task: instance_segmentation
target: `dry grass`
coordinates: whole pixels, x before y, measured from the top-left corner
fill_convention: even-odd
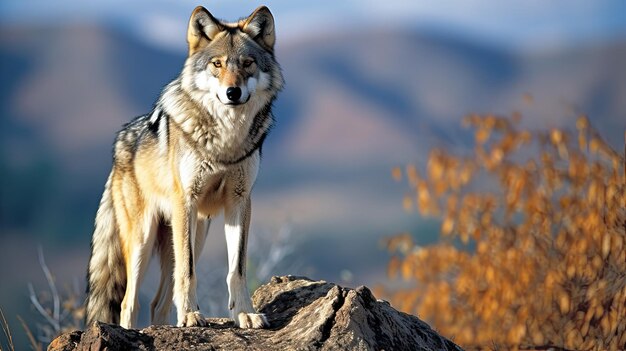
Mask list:
[[[0,351],[5,350],[9,350],[14,351],[15,349],[12,338],[12,335],[7,321],[1,308],[0,309],[0,319],[1,317],[0,325],[2,328],[3,334],[6,340],[6,342],[0,342]]]
[[[463,122],[475,130],[475,148],[469,157],[459,157],[442,150],[433,150],[423,172],[414,166],[393,170],[392,175],[396,180],[406,179],[412,191],[403,201],[407,209],[417,209],[422,216],[433,216],[440,219],[442,242],[430,247],[418,247],[408,233],[387,240],[387,247],[395,254],[389,264],[389,275],[415,284],[410,288],[386,292],[395,306],[431,322],[438,331],[465,347],[475,349],[538,349],[548,347],[574,350],[626,350],[626,212],[624,154],[612,149],[590,125],[586,116],[579,117],[574,131],[555,129],[544,131],[523,130],[518,127],[517,118],[471,115]]]
[[[24,320],[19,316],[18,317],[18,318],[26,334],[31,347],[33,351],[39,351],[43,350],[43,344],[39,341],[37,340],[32,332]]]

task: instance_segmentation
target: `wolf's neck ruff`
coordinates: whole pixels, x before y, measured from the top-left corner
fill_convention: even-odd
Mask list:
[[[213,100],[208,99],[201,93],[187,90],[183,86],[181,78],[169,84],[164,91],[155,108],[150,115],[150,128],[157,130],[158,135],[163,135],[168,132],[162,128],[178,128],[186,138],[187,142],[194,146],[198,150],[204,150],[202,158],[216,165],[230,165],[240,162],[251,155],[260,148],[273,124],[273,117],[271,111],[272,97],[263,104],[250,102],[240,106],[223,108],[214,104]],[[168,120],[167,124],[163,123],[163,119]]]

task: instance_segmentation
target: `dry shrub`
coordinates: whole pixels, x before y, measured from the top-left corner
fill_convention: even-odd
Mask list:
[[[420,215],[441,218],[441,242],[433,246],[419,248],[407,233],[387,240],[387,248],[396,254],[389,263],[389,276],[399,276],[414,286],[389,292],[392,302],[401,309],[431,322],[438,331],[468,348],[488,349],[547,348],[615,350],[626,349],[626,217],[624,155],[612,149],[589,124],[584,115],[577,120],[575,133],[557,129],[546,131],[532,131],[519,129],[518,116],[510,118],[470,115],[463,122],[475,130],[475,149],[470,157],[457,157],[443,150],[433,150],[424,172],[413,166],[392,171],[395,180],[407,179],[412,193],[403,202],[407,209],[416,207]]]
[[[60,292],[57,288],[55,279],[45,261],[43,250],[39,246],[38,251],[39,263],[46,279],[49,290],[44,290],[36,291],[32,284],[28,283],[29,295],[33,307],[39,314],[39,318],[36,322],[36,328],[34,333],[28,325],[22,318],[18,316],[30,342],[32,350],[40,350],[58,336],[64,333],[84,328],[84,317],[85,311],[83,303],[85,297],[79,290],[77,280],[72,288],[68,287],[64,292]]]

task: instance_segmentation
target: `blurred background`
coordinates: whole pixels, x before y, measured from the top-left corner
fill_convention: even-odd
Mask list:
[[[409,188],[391,178],[391,168],[425,161],[431,147],[463,150],[471,145],[472,135],[461,127],[460,119],[468,113],[523,114],[522,125],[531,128],[573,126],[578,115],[584,112],[609,143],[621,149],[626,122],[626,3],[619,1],[529,1],[509,3],[493,0],[407,2],[401,1],[265,1],[275,16],[277,36],[276,54],[287,83],[275,106],[276,126],[265,144],[263,162],[254,192],[250,265],[257,284],[276,274],[298,274],[353,286],[385,283],[388,257],[380,239],[409,230],[422,245],[437,241],[439,224],[403,211],[402,198]],[[0,304],[19,343],[26,342],[15,316],[19,315],[31,326],[39,317],[30,305],[28,282],[37,290],[48,289],[36,252],[40,246],[60,291],[67,286],[83,291],[94,216],[111,163],[111,145],[116,132],[131,118],[149,112],[162,87],[178,75],[186,56],[186,28],[189,14],[197,4],[205,5],[215,17],[232,20],[249,15],[260,3],[222,0],[203,3],[188,1],[4,1],[0,2],[0,256]],[[225,314],[225,303],[212,304],[224,298],[226,261],[222,219],[215,220],[206,245],[199,284],[201,309],[214,314]],[[157,284],[154,266],[142,289],[143,322]]]

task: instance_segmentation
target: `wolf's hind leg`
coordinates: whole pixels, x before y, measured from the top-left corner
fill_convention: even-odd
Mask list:
[[[157,234],[156,250],[159,257],[161,274],[159,286],[156,294],[151,304],[151,324],[155,325],[170,324],[170,316],[173,294],[173,272],[174,268],[173,263],[173,246],[171,228],[160,222]]]
[[[197,223],[197,227],[195,240],[194,251],[194,261],[197,263],[203,250],[204,245],[207,237],[211,221],[211,218],[200,218],[199,216]]]
[[[127,278],[127,283],[125,295],[121,305],[120,324],[123,327],[128,329],[136,327],[137,319],[137,315],[139,308],[138,297],[139,287],[149,263],[156,233],[157,223],[156,219],[151,216],[146,216],[143,224],[143,228],[132,228],[139,231],[135,232],[131,229],[130,233],[135,233],[136,237],[129,240],[126,260]]]
[[[269,326],[266,318],[264,314],[259,314],[254,311],[247,286],[246,277],[246,257],[248,232],[250,223],[251,209],[250,197],[246,197],[241,203],[237,204],[232,208],[226,210],[225,217],[225,232],[227,245],[229,270],[228,271],[227,282],[229,294],[229,309],[236,325],[242,328],[264,328]]]

